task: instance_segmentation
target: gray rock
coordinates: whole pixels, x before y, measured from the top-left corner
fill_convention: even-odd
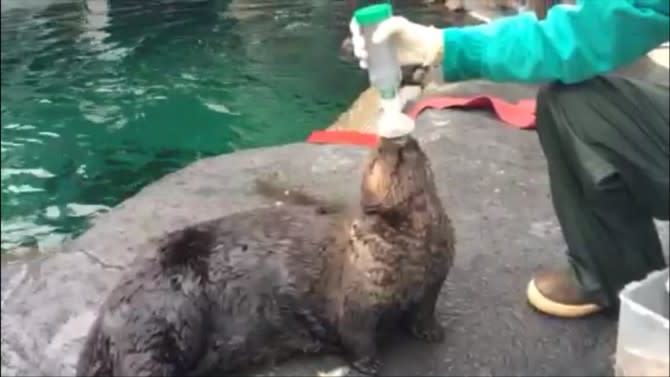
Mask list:
[[[427,111],[420,117],[416,133],[432,161],[440,193],[455,226],[458,240],[456,263],[443,290],[438,312],[447,329],[447,341],[441,345],[430,345],[400,336],[383,349],[386,375],[611,375],[611,358],[614,348],[616,322],[599,316],[579,321],[562,321],[538,315],[526,305],[524,292],[529,277],[538,266],[556,266],[564,262],[562,237],[550,203],[545,163],[535,133],[510,129],[480,113],[459,111]],[[274,203],[254,192],[253,181],[258,177],[271,177],[331,198],[356,200],[364,147],[296,144],[252,150],[201,160],[150,185],[108,213],[97,218],[90,230],[58,252],[38,258],[2,265],[2,375],[71,375],[81,344],[99,306],[125,266],[131,263],[141,245],[152,238],[195,222]],[[259,375],[316,375],[317,370],[336,368],[344,363],[337,357],[295,359],[282,365],[254,370]]]

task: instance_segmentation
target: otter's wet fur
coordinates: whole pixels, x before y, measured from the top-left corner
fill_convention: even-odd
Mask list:
[[[291,204],[239,213],[194,225],[168,234],[148,256],[134,264],[106,299],[84,345],[77,368],[77,376],[190,376],[233,372],[250,366],[278,362],[296,353],[340,352],[349,359],[354,370],[371,375],[377,374],[380,364],[377,357],[376,341],[387,326],[402,324],[416,336],[428,341],[442,341],[444,333],[435,316],[435,304],[454,257],[454,231],[437,194],[429,161],[416,140],[410,138],[403,144],[382,140],[367,163],[363,174],[360,205],[350,213],[316,210],[316,202],[304,201],[299,205]]]

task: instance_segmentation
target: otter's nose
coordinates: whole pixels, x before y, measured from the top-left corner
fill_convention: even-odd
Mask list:
[[[389,166],[394,166],[401,161],[402,157],[402,145],[393,139],[387,139],[381,138],[377,151],[380,161]]]

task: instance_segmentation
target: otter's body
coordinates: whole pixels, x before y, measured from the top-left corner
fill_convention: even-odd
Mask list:
[[[106,300],[90,333],[79,361],[77,376],[157,375],[166,376],[224,373],[256,364],[280,361],[296,353],[343,351],[357,371],[375,375],[379,366],[376,356],[376,340],[382,324],[396,325],[401,321],[417,336],[430,341],[441,341],[443,333],[434,316],[435,302],[453,260],[453,229],[436,195],[428,160],[412,138],[404,146],[383,142],[367,165],[363,180],[361,206],[350,215],[334,214],[308,206],[289,205],[240,213],[189,227],[166,235],[154,254],[138,262],[125,276]]]
[[[320,344],[311,336],[305,318],[316,312],[323,313],[322,303],[314,296],[327,259],[325,247],[331,230],[328,216],[315,214],[313,209],[301,207],[279,207],[235,214],[168,235],[155,255],[141,261],[125,275],[104,304],[78,367],[78,375],[180,375],[214,370],[223,372],[258,362],[271,361],[297,351],[312,351]]]

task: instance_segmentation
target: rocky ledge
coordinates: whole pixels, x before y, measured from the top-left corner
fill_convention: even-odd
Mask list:
[[[616,320],[598,316],[576,322],[550,319],[531,310],[524,300],[525,287],[532,272],[540,266],[556,266],[564,262],[562,237],[551,206],[545,164],[535,133],[508,128],[481,112],[448,111],[426,111],[419,117],[416,135],[431,158],[439,190],[457,231],[457,260],[440,297],[438,313],[448,332],[444,345],[429,345],[400,336],[383,349],[386,375],[611,375],[616,332]],[[356,200],[361,161],[367,150],[353,146],[295,144],[251,150],[201,160],[144,188],[141,192],[99,218],[87,232],[54,254],[2,264],[2,375],[73,375],[77,355],[98,307],[125,266],[132,262],[140,245],[157,236],[186,225],[239,211],[276,204],[253,189],[256,178],[270,178],[332,198]],[[300,359],[252,372],[257,375],[311,375],[344,364],[336,357]]]

